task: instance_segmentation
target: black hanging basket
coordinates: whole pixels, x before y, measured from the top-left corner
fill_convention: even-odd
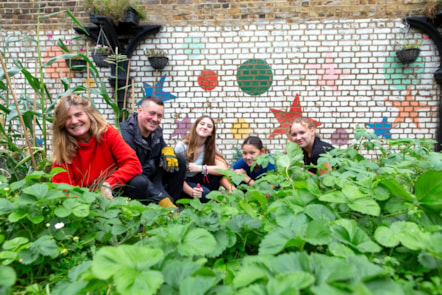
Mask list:
[[[437,69],[434,73],[434,77],[436,81],[439,85],[442,85],[442,68]]]
[[[161,70],[167,65],[169,60],[168,57],[156,56],[150,56],[152,57],[148,57],[148,59],[152,67],[157,70]]]
[[[98,67],[106,68],[110,66],[110,64],[104,60],[108,57],[108,54],[98,53],[94,53],[93,52],[92,57],[95,63]]]
[[[65,61],[68,67],[72,70],[79,71],[84,70],[86,65],[86,61],[83,59],[75,59],[69,58],[71,59],[65,59]]]
[[[420,54],[421,50],[418,48],[411,48],[407,49],[398,50],[396,53],[396,54],[401,63],[406,64],[412,63],[416,61]]]

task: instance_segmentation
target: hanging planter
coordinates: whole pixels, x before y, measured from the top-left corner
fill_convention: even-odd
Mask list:
[[[71,70],[78,71],[84,70],[86,66],[86,60],[77,58],[71,58],[69,59],[65,59],[65,61],[67,65]]]
[[[168,57],[161,56],[154,56],[152,57],[148,57],[148,59],[152,67],[157,70],[161,70],[167,65],[169,60]]]
[[[97,53],[93,53],[92,56],[94,63],[98,66],[96,67],[106,68],[110,66],[109,63],[106,62],[106,58],[108,57],[108,54]]]
[[[152,67],[156,70],[161,70],[168,64],[169,58],[168,58],[163,50],[156,50],[146,49],[145,52]]]
[[[415,62],[419,56],[421,51],[419,48],[409,48],[407,49],[402,49],[397,51],[396,54],[401,63],[405,64],[409,64]]]

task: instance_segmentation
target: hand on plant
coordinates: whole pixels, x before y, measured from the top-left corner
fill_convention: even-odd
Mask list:
[[[108,200],[113,200],[114,198],[112,194],[112,189],[109,183],[105,182],[104,182],[101,187],[101,195],[105,198],[110,199]]]
[[[174,151],[172,147],[168,146],[167,146],[162,149],[161,153],[162,155],[160,159],[160,167],[164,167],[162,168],[167,172],[172,173],[179,170],[178,160]]]

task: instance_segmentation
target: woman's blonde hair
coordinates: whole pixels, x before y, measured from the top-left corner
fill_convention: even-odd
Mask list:
[[[300,124],[306,128],[309,129],[315,129],[315,136],[319,137],[319,135],[316,130],[315,125],[310,119],[303,117],[296,117],[291,123],[289,127],[287,129],[287,134],[290,139],[291,139],[291,129],[294,123],[295,124]]]
[[[69,109],[73,106],[79,107],[86,113],[90,120],[90,133],[100,144],[103,134],[107,129],[108,124],[105,118],[100,114],[98,112],[87,99],[73,94],[61,97],[54,110],[54,118],[52,126],[53,132],[53,160],[58,163],[63,164],[63,163],[70,164],[75,156],[78,145],[77,141],[67,130],[65,124]]]
[[[205,118],[209,118],[212,122],[213,128],[212,135],[207,138],[205,144],[205,148],[204,155],[203,164],[210,165],[214,165],[215,163],[216,147],[215,143],[216,135],[216,128],[214,120],[210,116],[205,115],[198,118],[192,126],[190,133],[183,140],[188,146],[186,154],[186,158],[188,162],[193,162],[194,158],[194,155],[197,143],[197,136],[196,129],[201,120]]]

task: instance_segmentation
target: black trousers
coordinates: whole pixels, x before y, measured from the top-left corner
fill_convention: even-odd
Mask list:
[[[149,178],[146,175],[142,174],[137,175],[130,180],[122,189],[122,193],[132,199],[137,199],[143,203],[146,204],[153,202],[157,203],[166,197],[168,197],[174,202],[181,197],[186,170],[186,158],[182,155],[178,154],[177,157],[179,165],[179,170],[171,173],[167,172],[161,168],[158,169],[156,174]]]

